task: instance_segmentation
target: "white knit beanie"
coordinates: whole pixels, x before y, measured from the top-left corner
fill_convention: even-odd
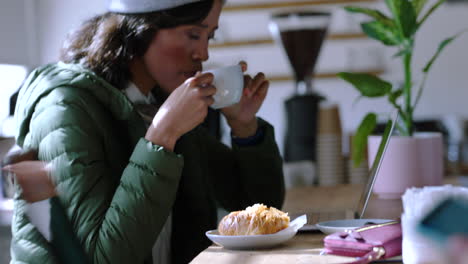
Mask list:
[[[108,0],[108,11],[118,13],[145,13],[169,9],[190,3],[199,2],[203,0]]]

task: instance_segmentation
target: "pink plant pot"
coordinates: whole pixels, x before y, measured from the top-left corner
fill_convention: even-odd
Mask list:
[[[373,192],[378,195],[380,199],[400,199],[407,188],[414,187],[441,185],[443,181],[443,149],[442,134],[435,132],[428,132],[426,133],[415,133],[413,137],[393,136],[391,137],[374,185]],[[369,167],[374,159],[381,140],[381,136],[369,136],[368,141]]]

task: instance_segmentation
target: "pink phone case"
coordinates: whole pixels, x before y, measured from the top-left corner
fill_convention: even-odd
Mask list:
[[[401,255],[402,249],[402,233],[400,221],[394,221],[386,223],[366,226],[345,232],[339,232],[328,235],[324,239],[325,253],[330,254],[354,257],[362,257],[353,263],[366,263],[378,259],[389,258],[395,256]]]

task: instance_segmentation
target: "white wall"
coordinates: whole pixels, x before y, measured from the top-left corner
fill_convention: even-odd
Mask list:
[[[40,58],[39,60],[40,64],[56,61],[58,58],[61,45],[67,34],[71,30],[79,26],[84,20],[102,12],[105,10],[105,0],[69,0],[65,1],[57,0],[41,0],[39,5],[37,5],[38,23],[39,46],[40,50],[39,54]]]
[[[27,29],[27,22],[24,18],[26,10],[26,2],[23,0],[17,0],[13,1],[9,0],[1,0],[0,5],[0,30],[1,34],[0,49],[0,63],[17,64],[25,64],[29,63],[28,50],[28,36],[26,35]]]
[[[468,33],[449,46],[434,66],[421,102],[416,111],[416,117],[420,118],[453,114],[458,114],[466,118],[468,117],[468,107],[465,102],[468,97],[468,52],[465,48],[468,44]],[[79,24],[83,19],[101,12],[105,9],[105,0],[42,0],[36,5],[37,17],[36,27],[38,34],[38,64],[56,61],[61,43],[68,31]],[[463,29],[468,27],[468,4],[447,4],[438,10],[432,18],[422,29],[417,39],[417,52],[415,56],[414,66],[415,70],[421,68],[434,52],[440,40]],[[353,131],[367,109],[382,112],[390,109],[384,100],[363,100],[353,105],[354,101],[358,95],[349,85],[339,80],[315,81],[314,87],[331,100],[340,103],[343,127],[345,131]],[[361,58],[383,60],[388,70],[386,77],[393,81],[401,79],[400,64],[389,59],[393,51],[389,50],[382,52],[383,58],[375,58],[375,50],[367,48],[362,45],[372,45],[373,41],[367,41],[366,44],[356,43],[351,53],[358,56],[350,59],[348,50],[344,50],[338,46],[332,50],[324,53],[332,54],[321,56],[318,69],[359,66],[367,62],[354,63]],[[276,46],[263,49],[238,52],[234,55],[227,52],[211,51],[211,57],[221,59],[224,64],[232,63],[239,58],[251,61],[252,71],[262,70],[268,72],[281,71],[289,67]],[[272,84],[263,108],[260,112],[261,116],[270,121],[276,126],[278,140],[282,146],[284,127],[284,120],[283,101],[293,93],[293,85],[289,82],[277,82]],[[254,27],[243,26],[242,31],[236,30],[236,23],[222,22],[228,28],[220,31],[220,38],[228,39],[238,32],[249,35],[254,35],[258,34]],[[346,20],[340,19],[337,27],[349,26]],[[22,23],[17,23],[12,30],[22,30]],[[9,0],[0,0],[1,6],[8,2],[17,2]],[[229,16],[237,17],[231,13],[221,18],[227,21]],[[260,60],[256,58],[262,51],[265,55]],[[327,44],[327,47],[339,44]]]
[[[432,68],[426,89],[416,112],[416,116],[440,116],[446,114],[458,114],[468,119],[468,107],[467,103],[468,95],[468,31],[450,45],[449,45],[436,63]],[[416,47],[417,51],[415,56],[414,71],[418,70],[422,68],[436,50],[441,40],[456,34],[461,31],[468,29],[468,3],[463,4],[459,3],[442,6],[427,23],[421,30],[420,34],[417,38]]]
[[[11,136],[11,133],[7,133],[7,129],[9,121],[8,117],[9,113],[9,98],[18,88],[27,73],[27,68],[36,59],[34,50],[36,42],[34,33],[31,33],[34,17],[31,6],[31,0],[17,0],[13,1],[7,0],[0,0],[0,79],[2,83],[0,87],[0,136]]]

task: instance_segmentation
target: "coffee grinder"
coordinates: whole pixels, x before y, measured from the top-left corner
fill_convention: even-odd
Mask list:
[[[325,38],[330,19],[330,13],[323,12],[295,11],[293,12],[283,12],[272,15],[269,26],[270,31],[274,38],[283,48],[288,58],[295,77],[295,92],[285,103],[287,122],[287,127],[284,150],[284,158],[286,162],[309,160],[316,162],[316,145],[317,125],[319,102],[325,98],[312,89],[312,76],[314,72],[314,68],[323,42]]]

